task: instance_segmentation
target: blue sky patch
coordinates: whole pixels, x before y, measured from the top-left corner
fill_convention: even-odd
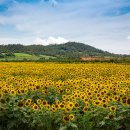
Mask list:
[[[7,10],[8,9],[7,6],[4,5],[0,5],[0,12],[3,12]]]

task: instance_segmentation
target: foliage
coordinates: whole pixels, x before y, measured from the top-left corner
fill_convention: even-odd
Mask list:
[[[65,58],[69,58],[71,59],[76,58],[74,59],[78,58],[79,60],[79,57],[84,56],[111,56],[114,54],[109,53],[93,47],[88,45],[86,45],[82,43],[72,42],[68,42],[68,43],[57,45],[56,44],[54,45],[42,46],[44,45],[32,45],[24,46],[19,44],[7,45],[0,45],[0,53],[4,53],[8,52],[15,53],[25,53],[33,55],[47,55],[56,57],[61,58],[59,57]]]
[[[4,58],[4,56],[1,52],[0,54],[0,58]]]

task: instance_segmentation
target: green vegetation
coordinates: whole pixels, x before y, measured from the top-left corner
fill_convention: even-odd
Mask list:
[[[33,61],[42,60],[42,61],[51,59],[55,59],[55,57],[43,55],[33,55],[25,53],[14,53],[11,55],[5,56],[8,54],[4,53],[6,54],[0,54],[0,61]]]
[[[5,53],[9,52],[14,53],[24,53],[38,55],[46,55],[50,56],[65,57],[70,57],[74,58],[72,57],[89,56],[96,56],[94,55],[103,56],[111,56],[112,54],[108,52],[103,51],[101,50],[88,45],[82,44],[84,43],[69,42],[68,43],[57,45],[56,44],[54,45],[42,46],[44,45],[32,45],[24,46],[19,44],[7,45],[0,45],[0,53]]]
[[[32,57],[32,55],[24,53],[15,53],[15,56],[20,57]]]
[[[45,46],[41,45],[30,45],[26,46],[18,44],[6,45],[0,45],[0,61],[57,61],[66,62],[81,61],[83,57],[87,57],[91,58],[92,56],[92,62],[96,61],[115,62],[129,62],[130,60],[129,55],[119,55],[107,52],[88,45],[86,45],[82,43],[72,42],[68,42],[68,43],[57,45],[58,44]]]

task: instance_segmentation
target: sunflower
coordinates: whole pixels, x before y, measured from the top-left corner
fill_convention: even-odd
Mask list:
[[[28,89],[26,87],[24,90],[24,94],[27,94],[28,93]]]
[[[103,108],[107,108],[108,106],[108,104],[107,103],[103,103],[102,106]]]
[[[63,116],[63,120],[65,123],[70,121],[70,120],[69,116],[65,115],[67,116]]]
[[[19,95],[21,95],[21,92],[18,88],[17,93]]]
[[[110,120],[113,120],[115,116],[113,114],[109,114],[108,117]]]
[[[32,107],[34,111],[35,109],[35,111],[38,110],[38,107],[35,103]]]
[[[46,100],[43,100],[42,102],[43,106],[46,106],[48,104]]]
[[[56,112],[57,110],[57,108],[53,107],[52,108],[52,112]]]
[[[85,95],[82,95],[80,97],[83,101],[85,97]]]
[[[74,105],[74,108],[78,108],[79,106],[78,102],[77,104],[76,102]]]
[[[25,106],[30,106],[30,103],[26,101],[25,104]]]
[[[2,97],[0,100],[0,103],[4,104],[6,102]]]
[[[88,106],[86,106],[83,108],[83,112],[88,112]]]
[[[59,104],[54,104],[54,106],[57,110],[59,108]]]
[[[24,102],[23,101],[19,101],[18,103],[18,107],[23,107],[24,106]]]
[[[35,86],[36,90],[40,89],[40,85],[37,85]]]
[[[16,95],[16,91],[14,90],[12,90],[10,91],[11,95]]]
[[[66,95],[62,95],[62,99],[65,100],[67,99],[67,96]]]
[[[72,108],[74,107],[74,103],[73,102],[69,102],[67,105],[67,107]]]
[[[30,105],[32,103],[32,99],[27,99],[26,102],[28,102]]]
[[[47,110],[50,110],[50,104],[47,104],[46,107]]]
[[[60,101],[58,100],[55,101],[56,104],[60,104]]]
[[[25,90],[23,89],[21,89],[21,94],[24,94],[25,92]]]
[[[95,100],[94,103],[94,105],[98,106],[102,103],[98,100]]]
[[[69,118],[72,122],[75,118],[76,117],[72,114],[71,115],[70,113]]]
[[[41,104],[41,99],[37,99],[37,104]]]
[[[130,98],[128,98],[126,102],[127,105],[130,105]]]
[[[111,112],[115,112],[116,110],[116,106],[111,106],[110,109]]]
[[[71,109],[67,107],[66,109],[65,107],[65,110],[68,114],[71,110]]]
[[[59,106],[60,109],[64,109],[65,107],[65,106],[62,102]]]
[[[114,96],[114,100],[116,101],[120,98],[118,96]]]
[[[88,98],[84,98],[84,102],[88,102],[89,101]]]

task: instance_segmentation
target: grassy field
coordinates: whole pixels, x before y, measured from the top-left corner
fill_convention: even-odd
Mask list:
[[[15,57],[12,57],[0,58],[0,61],[22,61],[26,60],[24,61],[28,60],[35,61],[41,59],[43,59],[47,60],[51,58],[52,59],[56,58],[52,56],[40,55],[34,55],[23,53],[14,53]]]
[[[130,68],[130,64],[97,63],[79,64],[65,64],[50,62],[46,63],[30,62],[1,62],[0,65],[0,124],[0,130],[61,130],[130,130]],[[21,56],[24,56],[23,54],[17,54]],[[27,57],[31,55],[25,55]]]

